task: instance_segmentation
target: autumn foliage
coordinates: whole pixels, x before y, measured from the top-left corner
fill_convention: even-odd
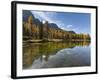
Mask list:
[[[90,41],[90,39],[91,39],[89,34],[77,34],[77,33],[73,31],[69,31],[63,30],[58,27],[58,28],[51,24],[50,26],[50,23],[47,21],[44,22],[44,23],[40,21],[31,15],[30,14],[26,20],[25,22],[23,19],[23,38],[24,40],[33,39],[33,40],[42,39],[43,41],[43,39],[47,40],[52,39],[60,39],[66,41]],[[55,25],[57,26],[56,23]]]

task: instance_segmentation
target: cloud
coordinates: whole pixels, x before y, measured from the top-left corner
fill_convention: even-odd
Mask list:
[[[31,11],[35,17],[39,19],[39,20],[43,22],[44,21],[46,20],[47,21],[50,23],[56,23],[58,26],[59,27],[64,30],[70,31],[74,30],[72,31],[77,31],[76,27],[75,27],[71,24],[65,25],[67,24],[65,24],[60,20],[54,18],[57,16],[56,12],[50,12],[36,11]]]
[[[74,26],[72,25],[67,25],[67,28],[72,28]]]
[[[69,24],[65,26],[61,26],[61,29],[68,31],[73,31],[77,32],[78,29],[74,26],[71,24]]]
[[[64,23],[63,23],[59,20],[54,19],[54,16],[55,18],[57,14],[55,13],[57,12],[51,12],[47,13],[49,12],[45,12],[41,11],[43,12],[39,11],[38,12],[36,11],[31,11],[34,15],[34,16],[42,21],[46,21],[45,20],[49,22],[50,23],[56,23],[60,28],[60,26],[64,26]]]
[[[54,17],[55,13],[53,12],[54,13],[50,12],[52,13],[45,12],[41,11],[43,12],[39,11],[38,12],[36,11],[31,11],[34,15],[36,17],[43,20],[49,21],[51,23],[55,22],[54,21],[52,18]]]

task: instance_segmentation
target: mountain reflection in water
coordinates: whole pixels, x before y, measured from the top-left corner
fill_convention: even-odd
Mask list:
[[[47,68],[51,68],[66,67],[71,67],[86,66],[90,66],[90,60],[91,62],[90,58],[91,54],[90,56],[90,42],[82,41],[80,42],[53,42],[37,43],[23,43],[23,69],[32,69]]]

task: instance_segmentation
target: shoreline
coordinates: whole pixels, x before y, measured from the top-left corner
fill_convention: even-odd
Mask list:
[[[45,42],[82,42],[86,41],[87,42],[91,42],[91,40],[78,40],[80,39],[74,40],[69,40],[57,39],[43,39],[45,40],[41,39],[35,39],[37,40],[33,39],[29,39],[31,40],[23,40],[24,43],[38,43],[42,42],[40,43]]]

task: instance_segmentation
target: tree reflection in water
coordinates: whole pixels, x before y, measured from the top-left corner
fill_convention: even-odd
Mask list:
[[[37,43],[23,43],[23,69],[27,69],[27,68],[31,67],[35,60],[40,59],[41,64],[43,61],[43,60],[47,62],[50,56],[56,55],[57,53],[58,52],[63,49],[71,49],[76,47],[77,46],[82,47],[86,47],[90,45],[90,42],[89,41],[85,42],[87,41],[82,41],[78,42],[51,42]]]

